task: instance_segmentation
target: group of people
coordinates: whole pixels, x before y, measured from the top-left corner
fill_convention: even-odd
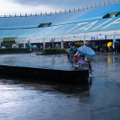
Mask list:
[[[86,59],[85,55],[82,54],[77,51],[74,47],[75,46],[70,46],[70,48],[68,50],[68,59],[71,61],[75,61],[73,62],[77,65],[81,65],[80,66],[85,64],[89,64],[89,68],[91,72],[91,62],[90,61]]]

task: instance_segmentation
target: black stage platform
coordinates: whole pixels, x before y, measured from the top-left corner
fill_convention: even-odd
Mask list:
[[[63,55],[63,56],[42,56],[39,57],[32,54],[28,54],[30,55],[11,55],[1,56],[1,58],[0,63],[1,61],[0,70],[0,76],[5,76],[21,78],[28,78],[33,80],[44,81],[44,80],[51,81],[69,83],[87,83],[88,81],[89,74],[89,70],[87,66],[85,67],[80,67],[72,65],[68,60],[67,62],[67,57]]]
[[[0,74],[1,76],[5,76],[23,78],[29,78],[35,80],[40,80],[38,81],[44,80],[51,81],[69,83],[86,83],[88,82],[89,72],[86,68],[86,70],[60,70],[52,69],[38,68],[24,67],[16,66],[0,65]]]

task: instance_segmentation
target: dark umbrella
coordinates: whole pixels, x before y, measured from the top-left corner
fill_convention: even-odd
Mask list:
[[[115,42],[111,42],[114,43],[120,43],[119,41],[113,41]]]

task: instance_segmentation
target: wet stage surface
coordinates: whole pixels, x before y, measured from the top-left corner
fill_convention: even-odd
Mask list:
[[[93,73],[90,77],[92,81],[92,85],[83,86],[79,85],[61,84],[53,83],[39,82],[33,82],[21,80],[18,78],[14,79],[8,78],[0,78],[0,120],[120,120],[120,73],[119,75],[120,67],[120,53],[115,54],[111,53],[98,53],[95,57],[90,59],[92,63]],[[45,62],[45,67],[53,67],[57,68],[59,66],[63,64],[67,69],[71,68],[72,64],[67,59],[67,55],[49,56],[43,56],[47,59],[43,59],[40,55],[38,56],[32,53],[32,54],[7,55],[0,55],[0,64],[16,65],[21,66],[26,66],[30,65],[35,67],[42,66],[39,61]],[[51,61],[48,64],[47,60]],[[34,64],[31,64],[31,60],[32,62]]]
[[[20,54],[16,55],[18,54],[10,55],[0,55],[0,65],[5,65],[20,66],[28,67],[37,68],[55,69],[60,70],[74,70],[73,64],[75,63],[68,61],[68,59],[66,55],[65,54],[59,55],[37,55],[34,53],[30,53],[32,54]],[[81,66],[81,69],[88,69],[88,66],[87,65],[84,67]]]

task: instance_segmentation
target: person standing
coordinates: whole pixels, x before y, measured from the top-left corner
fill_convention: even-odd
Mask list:
[[[75,51],[73,47],[74,46],[70,46],[69,50],[68,48],[69,60],[72,61],[73,59],[74,53]]]

